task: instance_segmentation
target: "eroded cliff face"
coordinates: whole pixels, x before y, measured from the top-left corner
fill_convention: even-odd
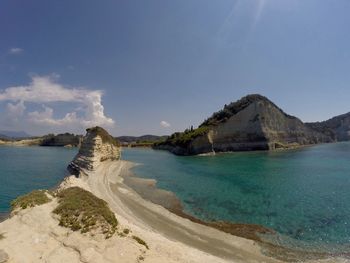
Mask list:
[[[332,118],[326,121],[321,122],[307,123],[305,124],[308,126],[313,129],[328,135],[329,136],[336,141],[346,141],[350,140],[350,113],[340,115]]]
[[[121,150],[119,146],[117,141],[102,128],[100,127],[96,127],[87,129],[87,133],[84,137],[80,148],[78,153],[75,157],[73,161],[68,165],[68,171],[73,174],[78,176],[86,170],[91,171],[95,170],[102,162],[109,160],[119,160],[120,158]]]
[[[261,150],[272,150],[278,148],[287,148],[302,145],[313,144],[321,142],[329,142],[330,138],[307,127],[298,119],[294,117],[287,116],[277,108],[265,101],[258,101],[251,104],[246,108],[219,125],[210,128],[208,135],[201,136],[194,139],[191,145],[193,152],[197,153],[215,151],[215,152],[236,151]],[[212,144],[208,136],[211,132]]]
[[[251,95],[227,106],[221,111],[215,114],[201,125],[201,129],[206,128],[206,132],[185,141],[181,138],[189,138],[191,133],[196,134],[195,130],[187,133],[177,135],[177,138],[171,137],[164,143],[155,147],[168,150],[176,154],[183,155],[188,155],[215,152],[262,150],[272,150],[278,148],[285,148],[296,147],[302,145],[313,144],[321,142],[331,142],[332,138],[307,126],[299,119],[285,113],[273,103],[263,96],[257,95]]]

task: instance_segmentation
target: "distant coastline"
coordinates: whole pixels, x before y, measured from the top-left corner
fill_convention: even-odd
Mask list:
[[[46,146],[69,147],[79,147],[82,139],[82,136],[68,133],[63,133],[65,134],[59,134],[55,135],[53,134],[49,134],[44,136],[38,137],[19,138],[15,138],[5,137],[0,135],[0,145],[15,146]]]

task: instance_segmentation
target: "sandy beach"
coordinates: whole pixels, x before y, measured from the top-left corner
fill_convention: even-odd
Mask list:
[[[86,185],[85,187],[99,197],[107,201],[111,208],[117,215],[119,221],[126,225],[131,229],[137,230],[137,233],[150,243],[151,250],[162,251],[166,252],[166,257],[162,260],[170,260],[168,253],[171,251],[176,255],[183,255],[183,257],[178,259],[178,262],[187,262],[189,259],[188,255],[193,255],[193,262],[208,262],[211,257],[210,262],[274,262],[275,260],[265,256],[261,253],[258,245],[252,241],[230,235],[209,227],[194,223],[189,220],[178,216],[170,212],[161,206],[152,203],[143,199],[135,192],[124,184],[122,175],[128,174],[133,164],[125,161],[120,161],[116,162],[108,162],[99,167],[95,172],[91,173],[83,180]],[[151,262],[156,262],[160,256],[151,252],[149,256]],[[213,259],[210,255],[218,257]],[[74,184],[77,180],[72,179]]]
[[[42,140],[41,138],[34,138],[32,139],[26,139],[20,140],[8,141],[0,140],[0,145],[11,146],[28,146],[39,145]]]

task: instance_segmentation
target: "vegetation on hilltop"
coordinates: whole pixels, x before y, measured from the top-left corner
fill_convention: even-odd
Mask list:
[[[75,147],[79,145],[81,137],[83,136],[79,135],[76,135],[68,133],[63,133],[65,134],[57,134],[59,135],[50,134],[43,136],[42,143],[41,141],[40,146],[64,146],[69,144],[70,145],[75,146]]]
[[[17,197],[16,199],[11,202],[11,206],[12,210],[16,210],[14,209],[19,208],[25,209],[28,207],[32,207],[50,202],[51,201],[49,197],[47,195],[47,191],[45,190],[35,190],[25,195]]]
[[[159,141],[163,141],[169,137],[164,135],[165,136],[147,135],[144,135],[140,136],[121,136],[116,138],[122,143],[154,143]]]
[[[12,139],[4,135],[0,134],[0,140],[5,141],[12,141]]]
[[[59,204],[53,212],[60,216],[60,225],[72,229],[74,232],[79,230],[84,233],[94,230],[101,229],[106,238],[111,237],[115,232],[117,228],[118,222],[114,214],[110,209],[105,201],[95,196],[91,193],[79,187],[73,187],[61,191],[56,195],[59,199]]]
[[[193,140],[197,137],[205,134],[209,131],[209,127],[207,126],[202,126],[194,130],[193,127],[187,129],[183,132],[177,132],[168,137],[165,141],[153,144],[156,146],[167,144],[173,145],[186,146]]]
[[[123,136],[117,137],[118,141],[122,144],[120,145],[131,147],[151,147],[155,144],[157,143],[164,142],[169,136],[144,135],[140,136]]]
[[[119,146],[120,144],[118,140],[114,138],[104,129],[101,127],[98,126],[94,127],[86,129],[86,131],[91,133],[92,134],[97,136],[97,135],[101,137],[103,143],[109,143],[115,146]]]
[[[287,114],[281,109],[267,98],[261,95],[257,94],[252,94],[246,96],[235,102],[231,102],[230,104],[226,105],[225,104],[223,109],[217,112],[213,113],[213,115],[204,121],[199,127],[206,126],[214,126],[218,125],[218,124],[226,121],[231,117],[246,108],[251,104],[258,101],[263,101],[268,103],[272,105],[281,111],[286,117],[291,118],[296,118],[292,116]]]

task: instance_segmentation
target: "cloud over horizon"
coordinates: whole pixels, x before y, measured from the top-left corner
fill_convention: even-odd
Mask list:
[[[10,118],[13,120],[21,120],[30,124],[39,126],[45,128],[60,128],[60,130],[73,131],[78,131],[91,126],[97,126],[111,127],[115,124],[114,120],[106,116],[104,112],[104,107],[102,104],[102,98],[103,92],[100,90],[91,90],[81,87],[67,87],[57,82],[58,76],[33,76],[30,85],[9,87],[0,92],[0,101],[7,102],[6,108],[7,122]],[[75,109],[64,113],[64,117],[60,118],[56,116],[55,111],[52,105],[58,102],[66,104],[74,105]],[[34,110],[27,107],[27,104],[32,104],[41,109]],[[65,107],[61,107],[60,111],[64,110]]]
[[[160,124],[160,126],[164,128],[167,128],[171,127],[170,123],[169,123],[166,121],[161,121]]]
[[[14,55],[22,53],[24,50],[22,48],[14,47],[9,49],[9,53]]]

